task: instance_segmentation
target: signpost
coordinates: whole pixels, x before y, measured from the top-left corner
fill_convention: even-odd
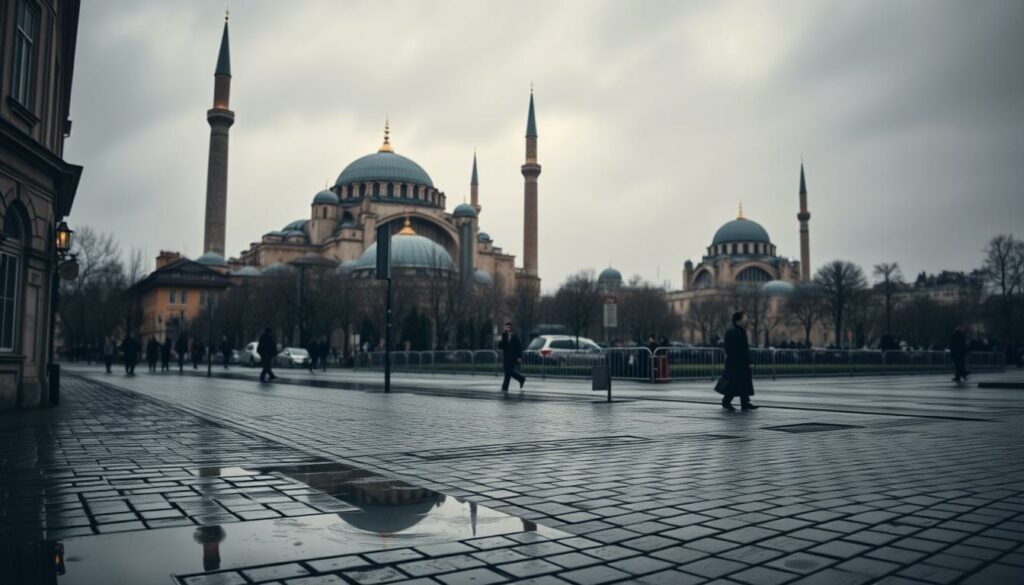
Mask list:
[[[605,328],[610,329],[617,328],[617,298],[609,295],[605,297],[604,301],[605,301],[603,313],[603,323]]]
[[[390,225],[382,225],[377,227],[376,238],[377,251],[376,280],[387,280],[386,291],[386,313],[385,336],[385,393],[390,393],[391,363],[392,331],[392,293],[390,245],[391,241]]]
[[[605,363],[594,366],[593,373],[592,390],[607,390],[607,402],[612,402],[611,391],[611,374],[610,367],[611,359]],[[604,297],[603,314],[603,325],[606,331],[606,337],[608,330],[617,328],[617,298],[613,296],[609,295]]]

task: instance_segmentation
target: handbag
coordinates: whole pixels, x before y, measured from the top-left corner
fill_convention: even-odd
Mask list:
[[[715,385],[714,388],[715,391],[720,394],[725,394],[725,390],[727,386],[727,382],[724,373],[718,380]]]

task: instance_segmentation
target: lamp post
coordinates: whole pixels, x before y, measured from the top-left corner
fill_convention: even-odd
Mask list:
[[[60,279],[74,280],[78,274],[78,262],[70,252],[72,246],[74,233],[63,220],[54,229],[53,239],[54,247],[54,271],[51,276],[52,285],[51,290],[50,324],[49,331],[47,365],[47,372],[49,396],[49,404],[54,407],[59,404],[60,366],[54,362],[56,321],[58,312]]]

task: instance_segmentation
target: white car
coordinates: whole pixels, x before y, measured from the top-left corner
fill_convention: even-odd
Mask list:
[[[252,367],[260,363],[261,358],[257,352],[258,341],[254,341],[249,343],[248,343],[242,351],[240,356],[239,363],[244,363],[251,367]]]
[[[527,347],[526,351],[535,353],[541,361],[561,363],[598,362],[604,360],[604,351],[592,339],[567,335],[542,335],[533,339]]]
[[[276,357],[274,361],[276,366],[297,367],[309,367],[311,359],[310,355],[307,350],[302,348],[286,347]]]

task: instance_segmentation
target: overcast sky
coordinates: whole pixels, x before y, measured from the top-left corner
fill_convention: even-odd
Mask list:
[[[766,228],[781,255],[798,258],[798,183],[801,155],[807,171],[812,267],[838,257],[864,265],[897,260],[907,273],[977,267],[985,241],[999,231],[1024,235],[1024,5],[1018,1],[701,2],[407,1],[230,1],[232,87],[227,246],[230,256],[291,220],[309,217],[311,197],[353,160],[380,147],[384,117],[390,115],[394,149],[422,165],[453,207],[468,198],[473,148],[479,155],[481,225],[506,252],[521,256],[524,138],[530,83],[535,87],[540,164],[540,272],[548,290],[577,269],[609,266],[679,288],[684,260],[698,261],[719,225],[735,217],[737,205]],[[85,1],[82,8],[71,111],[74,127],[64,157],[85,168],[70,222],[117,233],[123,246],[143,248],[151,260],[161,248],[201,255],[213,70],[223,27],[223,3],[208,1]]]

